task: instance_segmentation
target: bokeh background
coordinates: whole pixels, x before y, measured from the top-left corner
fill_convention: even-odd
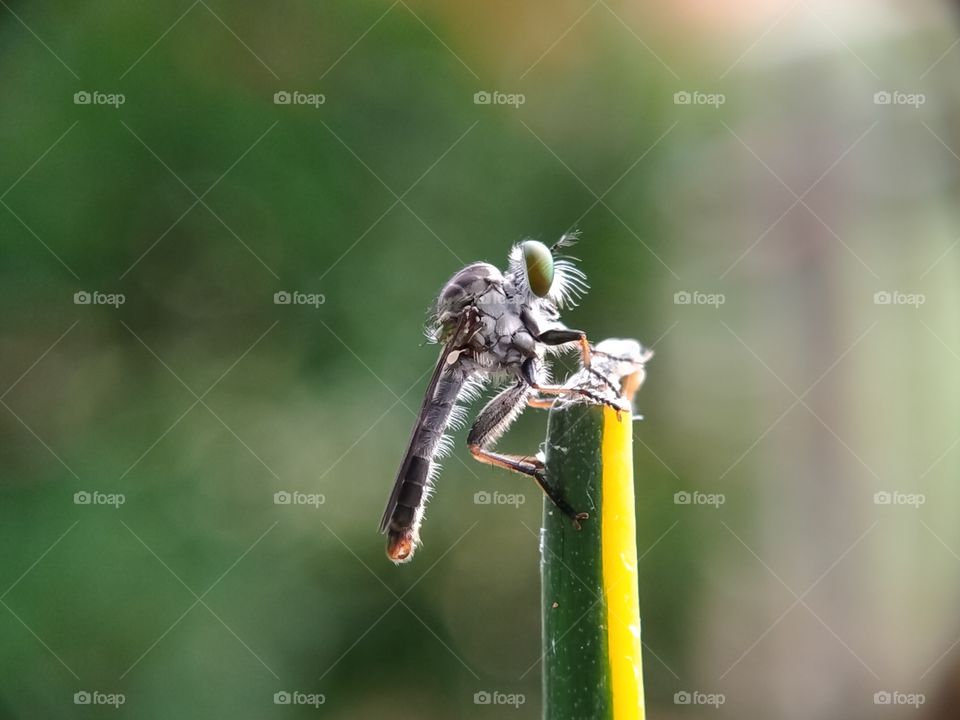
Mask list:
[[[421,1],[254,4],[201,0],[145,5],[0,2],[0,220],[2,292],[0,447],[0,717],[121,717],[536,718],[540,713],[538,531],[541,498],[532,484],[470,461],[462,446],[446,461],[415,563],[398,569],[386,561],[376,527],[435,354],[420,334],[430,300],[453,271],[476,258],[502,264],[511,242],[582,230],[578,254],[593,290],[565,319],[596,338],[631,335],[655,347],[635,434],[646,683],[650,718],[857,718],[930,716],[957,674],[960,527],[957,523],[960,365],[957,198],[960,155],[957,16],[946,2],[778,0],[449,4]],[[531,411],[502,442],[506,450],[529,450],[542,440],[545,417]],[[475,504],[480,490],[523,493],[520,507]],[[275,692],[323,694],[321,707],[274,705]],[[124,694],[123,707],[75,705],[77,692]],[[476,705],[480,690],[523,695],[519,708]],[[75,304],[77,292],[123,294],[123,305]],[[723,505],[677,504],[681,492],[723,494]],[[283,291],[324,296],[315,306],[274,304]],[[313,493],[316,505],[275,505],[275,492]],[[722,705],[677,704],[683,693],[723,694]],[[276,104],[277,92],[323,95],[311,104]],[[82,492],[122,497],[123,505],[75,503]],[[519,95],[512,104],[476,104],[477,92]],[[896,692],[926,696],[917,709]]]

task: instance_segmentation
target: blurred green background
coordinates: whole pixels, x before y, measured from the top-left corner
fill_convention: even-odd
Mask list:
[[[868,718],[918,714],[892,693],[925,693],[929,712],[957,642],[960,530],[956,522],[960,346],[956,197],[960,158],[955,17],[946,2],[763,2],[449,4],[433,2],[233,4],[210,0],[153,5],[0,2],[0,236],[3,242],[0,533],[0,717],[128,717],[533,718],[540,716],[538,530],[542,502],[533,484],[471,462],[462,446],[445,462],[415,562],[399,569],[386,561],[376,527],[436,352],[421,337],[427,306],[452,272],[478,258],[502,265],[512,242],[582,230],[578,254],[593,290],[565,319],[594,337],[629,336],[655,346],[635,434],[646,683],[651,718]],[[534,449],[543,437],[545,415],[528,412],[501,444],[507,451]],[[480,490],[524,493],[519,508],[475,504]],[[277,692],[323,694],[321,707],[275,705]],[[481,691],[522,694],[520,707],[478,705]],[[274,304],[276,292],[322,294],[322,305]],[[275,492],[322,495],[314,505],[276,505]],[[123,294],[120,306],[78,303],[77,293]],[[682,493],[722,493],[721,507],[676,501]],[[720,706],[682,703],[683,693],[722,693]],[[523,95],[512,104],[475,103],[477,92]],[[100,704],[116,692],[126,699],[120,709]],[[284,91],[305,102],[274,102]]]

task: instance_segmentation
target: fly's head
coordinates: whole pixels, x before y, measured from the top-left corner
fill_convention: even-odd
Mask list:
[[[562,254],[562,249],[575,243],[576,235],[566,234],[551,247],[534,240],[526,240],[515,245],[510,251],[507,275],[517,294],[528,306],[549,318],[557,318],[561,308],[575,306],[578,300],[588,289],[584,274],[576,265],[577,259]]]
[[[513,246],[509,254],[507,271],[503,273],[493,265],[483,262],[473,263],[458,271],[443,287],[438,297],[426,330],[429,342],[447,342],[456,331],[468,308],[476,306],[488,320],[495,320],[505,315],[521,316],[524,307],[541,320],[558,320],[561,308],[574,306],[588,288],[583,272],[576,267],[576,258],[562,254],[562,250],[575,242],[576,236],[568,233],[551,246],[532,240],[526,240]],[[480,331],[490,335],[494,329],[491,324]],[[488,344],[496,341],[496,337],[487,337]]]

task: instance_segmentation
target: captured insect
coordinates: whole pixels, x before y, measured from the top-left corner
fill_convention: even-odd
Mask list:
[[[563,386],[573,392],[578,389],[592,389],[599,395],[609,394],[612,389],[615,397],[627,399],[631,398],[644,382],[646,375],[645,365],[654,355],[653,350],[645,347],[635,340],[612,338],[600,342],[593,348],[591,366],[582,368],[571,376]],[[622,406],[614,405],[617,409],[632,412],[629,402],[622,401]],[[642,416],[632,414],[632,420],[641,420]]]
[[[476,418],[466,438],[470,453],[479,461],[531,476],[555,505],[578,525],[588,514],[576,512],[549,484],[541,457],[497,453],[491,448],[527,405],[548,408],[552,397],[576,395],[624,409],[589,383],[560,385],[550,384],[547,354],[579,348],[583,370],[588,373],[593,351],[584,332],[566,327],[560,320],[560,309],[573,305],[588,289],[583,272],[576,267],[576,259],[560,253],[577,239],[569,233],[551,246],[529,239],[512,246],[505,272],[486,262],[475,262],[458,271],[442,288],[427,328],[428,341],[443,345],[379,527],[387,536],[387,556],[395,563],[409,562],[419,543],[419,528],[438,468],[437,459],[453,445],[444,432],[465,420],[464,403],[475,399],[486,382],[507,383],[507,387],[489,401]]]

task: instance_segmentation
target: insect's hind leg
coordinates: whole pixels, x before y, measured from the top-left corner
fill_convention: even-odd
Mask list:
[[[503,454],[483,449],[477,446],[470,446],[471,453],[478,461],[532,477],[543,492],[557,508],[571,519],[576,529],[580,529],[581,521],[589,518],[589,514],[585,512],[577,512],[566,500],[560,492],[547,481],[544,467],[542,462],[536,458]]]
[[[577,512],[547,480],[543,462],[538,457],[512,455],[494,452],[491,448],[532,398],[532,388],[522,381],[518,381],[494,397],[483,409],[472,426],[467,439],[468,448],[475,459],[483,463],[499,467],[532,477],[547,497],[565,514],[572,519],[574,526],[579,529],[581,521],[588,518],[588,513]]]

